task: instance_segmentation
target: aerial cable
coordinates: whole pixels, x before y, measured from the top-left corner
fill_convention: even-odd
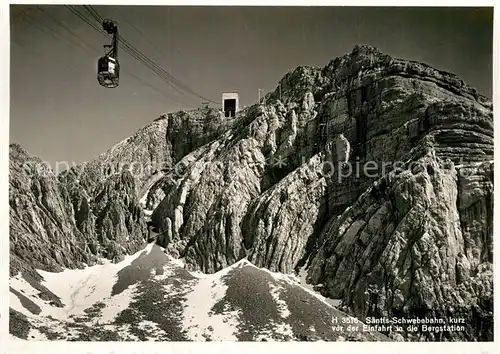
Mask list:
[[[135,26],[132,22],[126,19],[123,20],[128,24],[152,46],[162,57],[166,58],[166,55],[147,37],[149,36],[145,36],[140,29]]]
[[[52,16],[51,14],[46,11],[42,9],[39,5],[37,5],[37,9],[45,14],[54,22],[60,26],[66,31],[71,34],[75,37],[82,43],[88,47],[91,48],[95,49],[96,47],[89,43],[84,39],[69,28],[60,21]]]
[[[145,61],[144,57],[145,57],[142,53],[138,52],[132,48],[126,43],[120,42],[123,44],[124,50],[134,58],[149,68],[154,72],[167,83],[177,90],[179,93],[184,94],[180,89],[170,82],[168,77],[166,77],[164,73],[159,68],[154,66],[149,62]],[[105,36],[109,36],[103,29],[99,27],[77,10],[71,7],[66,5],[73,13],[97,31]]]
[[[155,73],[164,77],[168,79],[167,83],[168,83],[175,87],[176,86],[182,90],[206,101],[217,104],[218,102],[209,99],[205,97],[200,95],[158,65],[132,45],[132,44],[122,37],[120,37],[121,43],[122,46],[130,51],[128,53],[132,55],[131,52],[136,53],[134,57],[135,58],[153,70],[152,67],[156,68]],[[101,22],[103,18],[91,5],[84,5],[85,8],[92,16],[97,22]],[[144,36],[134,25],[134,27],[143,37],[148,38]],[[90,26],[90,24],[87,18],[87,22]],[[77,12],[79,10],[73,9]],[[78,16],[83,19],[82,16]],[[184,92],[178,91],[182,93]],[[137,58],[140,57],[141,59]],[[145,64],[148,63],[149,65]]]
[[[145,55],[138,50],[126,40],[122,38],[122,42],[126,45],[131,47],[131,49],[138,53],[142,57],[149,63],[153,66],[154,66],[163,72],[172,82],[185,91],[203,100],[208,101],[214,103],[219,103],[200,95],[194,91],[175,77],[169,73],[164,69],[150,59]]]
[[[25,16],[19,18],[22,19],[33,27],[46,33],[54,38],[59,41],[66,41],[71,43],[85,50],[89,50],[89,48],[81,43],[68,36],[63,36],[50,26],[46,23],[45,23],[23,11],[20,13]]]
[[[163,92],[153,86],[136,75],[128,71],[125,71],[125,72],[133,77],[137,80],[150,88],[156,92],[168,98],[184,105],[188,106],[192,108],[197,108],[197,107],[193,105],[186,102],[182,101],[175,97],[169,96],[168,96]]]
[[[140,54],[133,51],[126,45],[123,45],[125,51],[134,58],[154,72],[157,76],[176,90],[179,94],[183,95],[186,93],[182,91],[182,89],[178,87],[170,81],[160,69],[154,66],[150,63],[144,60],[144,58],[140,56]]]
[[[97,22],[101,24],[103,21],[104,20],[91,5],[83,5],[84,9],[87,10],[87,11]]]
[[[39,7],[38,10],[48,15],[51,19],[65,30],[73,35],[77,40],[69,36],[59,36],[62,35],[46,22],[43,22],[29,14],[23,10],[20,11],[19,18],[34,28],[43,32],[61,42],[65,42],[79,46],[82,49],[88,52],[98,53],[99,49],[95,46],[88,43],[80,36],[70,30],[67,26],[48,14],[46,11]],[[127,70],[124,71],[142,84],[150,88],[156,92],[164,96],[165,98],[170,99],[193,108],[197,108],[190,104],[180,100],[175,97],[168,95]],[[13,41],[17,46],[29,48],[28,47]],[[42,54],[33,49],[31,49],[37,56]],[[75,68],[75,65],[66,65],[70,68]],[[63,63],[54,59],[57,62],[63,64]],[[85,46],[81,45],[85,42]]]
[[[219,103],[214,101],[213,101],[202,96],[197,94],[197,93],[190,88],[172,75],[167,72],[165,71],[167,70],[161,69],[166,73],[167,73],[172,80],[174,82],[179,86],[189,93],[193,94],[194,95],[203,100],[212,102],[213,103]],[[138,33],[147,41],[148,41],[155,50],[164,57],[166,57],[164,53],[141,31],[132,22],[125,19],[125,23],[126,22]]]

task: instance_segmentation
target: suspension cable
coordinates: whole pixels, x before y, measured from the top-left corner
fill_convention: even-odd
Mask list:
[[[69,43],[77,45],[81,48],[89,52],[100,52],[94,45],[88,43],[80,36],[71,30],[63,23],[47,13],[43,8],[37,6],[38,10],[47,15],[51,20],[76,38],[76,40],[69,36],[59,37],[60,34],[46,22],[43,22],[36,18],[30,15],[24,9],[20,13],[22,19],[32,26],[47,33],[59,41],[63,41],[65,40]],[[127,70],[122,70],[126,73],[141,83],[167,98],[188,106],[196,109],[196,107],[175,97],[166,94]]]
[[[164,81],[169,84],[181,94],[184,94],[184,92],[174,84],[170,82],[168,77],[166,77],[164,73],[156,67],[144,59],[145,56],[141,53],[137,53],[131,48],[130,48],[128,44],[121,41],[122,45],[125,51],[135,59],[152,70],[155,73]],[[77,10],[70,6],[64,5],[67,7],[77,16],[98,32],[105,36],[105,37],[109,37],[109,34],[96,24],[91,21]]]
[[[180,89],[197,97],[205,101],[208,101],[212,103],[219,104],[218,102],[209,99],[197,93],[174,76],[154,62],[151,59],[141,52],[128,41],[122,37],[120,37],[120,43],[128,53],[145,65],[147,66],[156,73],[167,79],[167,83],[175,86]],[[96,22],[102,23],[103,17],[90,5],[84,5],[85,9],[90,13]],[[143,37],[148,38],[145,36],[134,26]],[[74,11],[78,11],[74,7],[70,6]],[[90,26],[90,24],[87,18],[87,22]],[[132,55],[133,52],[136,55]]]

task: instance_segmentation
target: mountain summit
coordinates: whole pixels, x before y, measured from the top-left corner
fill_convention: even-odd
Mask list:
[[[16,286],[23,278],[48,299],[55,295],[43,285],[48,273],[97,265],[105,259],[121,262],[153,241],[174,259],[182,259],[186,272],[217,273],[245,259],[256,267],[286,274],[308,274],[303,278],[326,298],[339,300],[341,310],[365,323],[375,318],[437,319],[449,327],[455,321],[463,322],[463,329],[406,331],[380,330],[391,338],[409,340],[493,340],[492,222],[493,218],[493,103],[454,75],[417,62],[394,58],[368,46],[356,46],[353,51],[319,68],[302,66],[286,74],[275,91],[268,94],[262,102],[241,110],[232,119],[223,118],[216,109],[207,108],[166,114],[89,162],[56,175],[17,145],[10,146],[10,215],[11,269],[13,296],[26,303]],[[333,339],[329,335],[301,336],[305,332],[293,329],[288,339]],[[30,324],[29,316],[14,309],[11,318]],[[245,272],[248,284],[255,284],[254,271]],[[261,334],[243,335],[236,339],[257,340]],[[236,300],[232,305],[237,314],[245,306]],[[53,300],[55,305],[66,308],[72,304]],[[385,340],[375,335],[368,340]],[[138,280],[139,287],[148,280]]]

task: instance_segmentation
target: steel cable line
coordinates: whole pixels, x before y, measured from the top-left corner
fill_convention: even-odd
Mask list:
[[[159,65],[153,62],[153,63],[157,66],[168,75],[171,80],[178,86],[185,90],[185,91],[194,95],[203,100],[208,101],[215,103],[218,103],[204,97],[200,95],[199,95],[189,87],[183,83],[178,79],[159,66]],[[125,19],[126,24],[127,23],[154,48],[162,57],[166,57],[160,49],[136,26],[131,22]],[[139,50],[134,47],[134,49]],[[150,60],[149,57],[148,60]]]
[[[147,58],[149,61],[168,75],[169,79],[186,92],[191,94],[205,101],[208,101],[212,103],[219,104],[219,103],[204,97],[198,94],[189,87],[176,78],[151,60]],[[164,53],[141,31],[131,22],[125,19],[126,24],[127,23],[148,42],[149,42],[154,49],[163,57],[166,57]]]
[[[86,17],[82,14],[76,10],[66,5],[73,13],[93,28],[98,32],[107,37],[108,35],[104,30],[93,23]],[[134,53],[129,51],[131,50],[127,47],[123,49],[134,58],[142,63],[141,58]],[[194,105],[170,96],[168,97],[178,102],[193,108],[197,108]],[[151,71],[152,70],[165,81],[165,77],[162,77],[162,73],[156,69],[150,67]],[[127,73],[136,78],[150,87],[153,88],[150,84],[148,84],[143,80],[139,78],[135,75],[127,71]],[[183,93],[179,88],[174,87],[181,93]],[[162,92],[155,88],[154,88],[155,91]]]
[[[69,33],[73,35],[74,37],[78,38],[79,42],[84,44],[90,48],[95,48],[95,47],[73,31],[68,27],[66,26],[60,21],[53,16],[48,12],[44,10],[38,5],[37,4],[37,9],[42,12],[47,16],[54,22],[63,28]]]
[[[20,18],[32,26],[50,35],[56,39],[60,41],[64,41],[65,39],[70,42],[87,51],[89,48],[82,45],[82,43],[73,40],[72,38],[63,36],[45,23],[34,17],[29,14],[23,10],[19,13],[23,16]]]
[[[149,68],[154,72],[167,83],[179,92],[181,94],[185,94],[182,90],[169,81],[169,78],[165,76],[163,72],[156,67],[152,65],[144,60],[144,56],[142,53],[138,53],[131,49],[127,44],[122,42],[122,46],[125,51],[126,52],[141,63]],[[69,6],[67,6],[73,13],[93,28],[98,32],[107,37],[109,36],[104,30],[91,21],[77,10]]]
[[[197,93],[188,86],[164,69],[154,62],[148,57],[137,49],[132,44],[122,37],[120,37],[121,43],[123,44],[139,56],[144,59],[144,61],[148,63],[152,66],[159,70],[173,83],[183,90],[205,101],[208,101],[212,103],[219,104],[218,102],[209,99]],[[85,5],[85,9],[90,13],[94,13],[93,18],[101,25],[103,18],[91,5]],[[138,29],[134,26],[133,26],[143,37],[151,43],[149,39]],[[156,46],[153,47],[158,50]]]
[[[193,105],[183,101],[177,98],[166,94],[141,78],[138,76],[127,70],[124,70],[124,72],[131,76],[141,83],[147,86],[156,92],[171,100],[175,101],[184,105],[188,106],[192,108],[197,108],[197,107]]]
[[[102,23],[104,19],[97,12],[91,5],[83,5],[84,9],[86,9],[89,14],[96,19],[97,22]]]
[[[167,57],[166,56],[151,40],[140,31],[140,29],[135,26],[132,22],[126,19],[123,20],[129,25],[140,35],[163,57]]]
[[[89,52],[93,52],[98,53],[100,52],[98,48],[88,43],[80,36],[67,28],[67,26],[53,17],[49,15],[48,17],[52,19],[52,21],[62,27],[66,31],[72,34],[79,41],[76,41],[72,38],[68,36],[63,38],[59,37],[58,32],[47,23],[44,23],[27,14],[26,12],[22,11],[23,19],[29,24],[38,29],[43,31],[52,36],[56,39],[63,42],[65,38],[69,42],[70,42],[79,46],[83,49]],[[167,98],[188,106],[193,108],[197,108],[190,104],[180,100],[165,93],[156,88],[128,70],[123,71],[128,74],[144,85],[148,87]],[[37,8],[42,12],[47,13],[46,11],[41,8]],[[86,47],[81,45],[80,41],[86,43]],[[74,68],[73,64],[71,67]],[[29,21],[32,20],[33,22]]]

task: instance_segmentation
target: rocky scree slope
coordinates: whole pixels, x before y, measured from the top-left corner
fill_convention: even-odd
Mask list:
[[[101,185],[123,177],[109,178],[108,167],[136,163],[142,173],[132,173],[134,189],[126,199],[137,207],[137,200],[145,196],[144,205],[152,212],[152,224],[159,230],[158,243],[174,256],[183,257],[191,268],[213,273],[245,257],[258,266],[285,273],[307,267],[310,281],[329,297],[341,299],[346,308],[360,318],[395,314],[424,316],[458,314],[469,319],[467,333],[446,335],[469,339],[490,338],[492,305],[491,242],[492,238],[493,138],[492,103],[454,75],[434,69],[424,64],[393,58],[367,46],[356,46],[352,52],[334,60],[323,68],[299,67],[281,79],[281,100],[277,90],[266,96],[266,104],[253,105],[227,123],[214,111],[179,112],[162,117],[96,159],[59,176],[56,185],[79,201],[84,194],[96,199]],[[342,133],[351,144],[351,168],[371,162],[387,168],[373,175],[346,172],[335,167],[333,175],[324,169],[329,164],[338,167],[336,139]],[[80,217],[79,228],[90,232],[93,226],[113,235],[99,238],[98,243],[118,237],[110,223],[92,221],[92,211],[89,218]],[[124,213],[141,226],[143,212],[132,207]],[[126,235],[116,243],[130,251]],[[48,255],[52,263],[61,264],[55,257]],[[474,323],[484,323],[478,330]]]
[[[150,243],[146,248],[118,263],[109,263],[79,270],[66,270],[60,273],[40,272],[44,277],[44,284],[63,305],[55,307],[37,295],[38,291],[20,276],[11,277],[10,314],[9,328],[13,339],[81,341],[300,341],[385,341],[390,339],[376,332],[363,331],[363,324],[326,303],[321,296],[300,285],[295,277],[258,268],[243,259],[227,268],[209,275],[188,272],[180,261],[171,259],[158,245]],[[340,323],[348,322],[358,331],[346,331]]]

